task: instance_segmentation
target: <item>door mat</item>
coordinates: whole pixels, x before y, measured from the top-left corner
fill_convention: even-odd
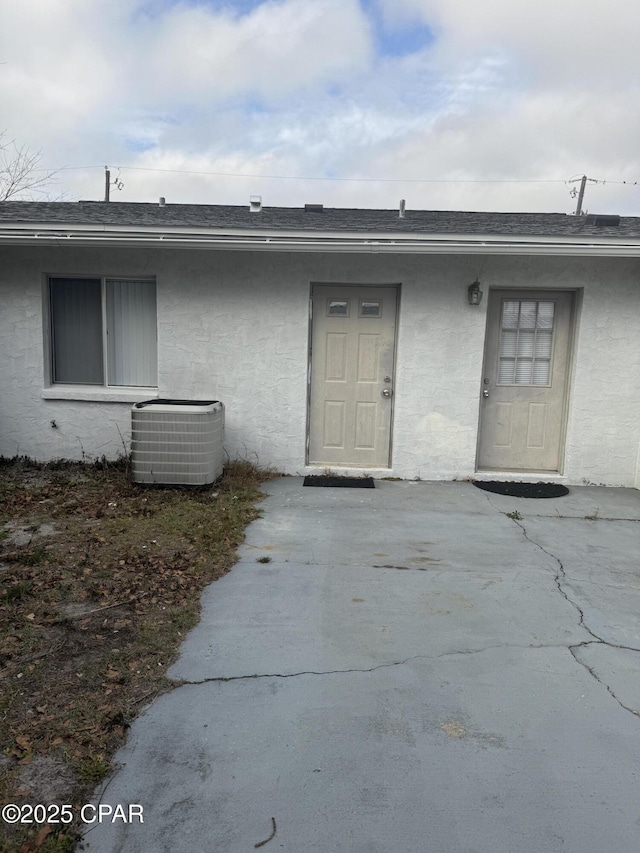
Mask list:
[[[374,481],[372,477],[348,477],[317,475],[305,476],[303,486],[326,487],[359,488],[375,488]]]
[[[570,491],[567,487],[560,484],[550,483],[530,483],[498,481],[473,481],[474,486],[486,491],[512,497],[531,498],[555,498],[567,495]]]

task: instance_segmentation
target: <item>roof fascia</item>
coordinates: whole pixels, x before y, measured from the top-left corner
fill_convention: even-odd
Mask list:
[[[567,236],[496,235],[394,233],[381,233],[265,230],[260,232],[246,230],[179,227],[90,225],[41,223],[0,223],[0,245],[67,245],[100,246],[106,243],[113,246],[209,249],[228,249],[258,251],[314,252],[314,251],[412,254],[481,253],[500,254],[597,255],[640,256],[640,238],[623,239],[610,237],[594,238]]]

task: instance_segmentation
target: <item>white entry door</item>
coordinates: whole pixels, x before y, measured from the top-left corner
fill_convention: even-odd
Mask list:
[[[309,464],[351,467],[388,467],[390,463],[390,446],[393,403],[397,290],[393,287],[369,287],[330,285],[313,286],[312,297],[311,375],[309,421]]]
[[[570,347],[573,301],[573,294],[568,292],[492,291],[489,300],[481,406],[478,463],[478,469],[513,471],[559,471],[561,462],[566,398],[570,365]]]

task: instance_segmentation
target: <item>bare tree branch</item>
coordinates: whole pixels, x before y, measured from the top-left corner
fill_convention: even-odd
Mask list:
[[[29,200],[36,200],[40,199],[49,200],[47,189],[59,171],[43,171],[39,165],[42,158],[41,151],[33,152],[26,145],[19,146],[14,140],[5,141],[6,132],[0,132],[0,201],[18,198]]]

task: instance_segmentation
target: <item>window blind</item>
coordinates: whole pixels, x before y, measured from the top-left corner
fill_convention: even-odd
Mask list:
[[[107,359],[108,385],[157,386],[157,343],[155,282],[131,279],[106,279]]]
[[[52,326],[53,364],[53,380],[60,383],[103,384],[103,350],[101,281],[97,279],[70,279],[56,278],[50,280],[50,291]]]

